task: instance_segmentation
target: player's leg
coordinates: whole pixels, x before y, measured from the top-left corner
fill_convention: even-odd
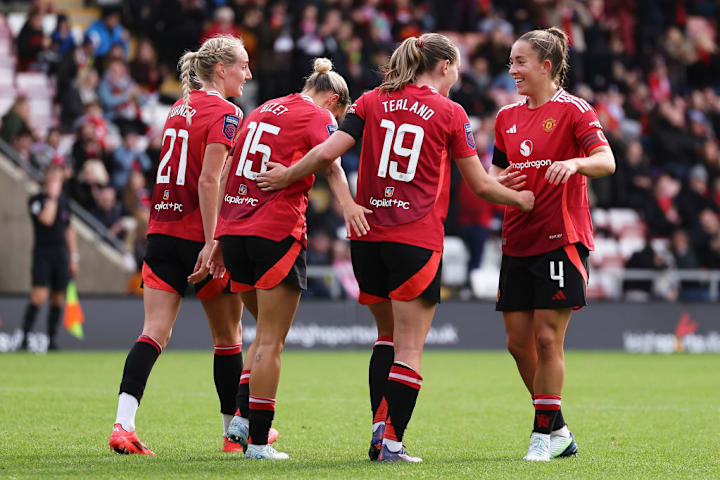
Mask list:
[[[205,311],[214,345],[213,374],[214,381],[220,404],[223,426],[223,451],[242,451],[242,447],[236,448],[228,442],[227,435],[228,428],[236,409],[235,405],[238,386],[243,368],[241,319],[243,306],[240,296],[236,294],[222,293],[202,300],[202,304]],[[202,291],[198,292],[199,297]]]
[[[533,402],[535,406],[535,418],[530,447],[524,459],[534,461],[550,461],[550,438],[557,414],[561,406],[561,396],[565,373],[564,352],[563,348],[566,329],[572,313],[572,309],[566,308],[557,310],[543,309],[536,309],[533,314],[533,324],[538,362],[533,387]]]
[[[421,367],[421,358],[426,337],[431,325],[435,310],[436,304],[423,298],[419,297],[408,301],[392,300],[394,327],[395,358],[388,379],[386,389],[386,397],[388,408],[388,417],[386,423],[382,449],[378,461],[396,461],[421,462],[420,458],[408,456],[402,443],[404,434],[411,417],[422,384]]]
[[[275,410],[275,402],[281,367],[281,355],[287,334],[291,325],[300,300],[301,288],[288,283],[280,283],[268,290],[256,290],[258,305],[256,348],[250,380],[249,416],[250,428],[250,443],[246,454],[247,458],[263,458],[281,459],[290,458],[285,454],[281,454],[268,446],[268,437]]]
[[[369,366],[369,385],[371,408],[373,416],[372,435],[369,452],[368,453],[371,460],[377,460],[381,450],[385,427],[385,421],[387,417],[387,402],[385,398],[385,390],[389,373],[394,361],[393,326],[393,318],[392,305],[390,300],[368,305],[376,323],[378,334],[372,353]]]
[[[30,294],[30,300],[23,317],[23,323],[22,327],[23,333],[23,339],[19,349],[26,350],[28,347],[28,340],[29,334],[32,330],[37,316],[38,311],[47,300],[49,295],[49,287],[44,285],[33,285]]]
[[[145,318],[142,333],[130,351],[126,360],[119,392],[117,415],[110,442],[111,449],[118,453],[127,453],[154,454],[138,440],[135,430],[135,416],[144,392],[148,378],[155,362],[170,339],[172,328],[178,313],[181,297],[177,292],[152,288],[146,284],[143,294]]]
[[[533,328],[533,314],[532,310],[525,310],[523,311],[509,311],[503,312],[503,316],[507,337],[507,347],[509,352],[513,357],[522,379],[531,396],[533,395],[533,386],[537,361],[537,353],[535,349],[535,338]]]
[[[52,290],[50,296],[50,307],[48,315],[48,323],[47,330],[49,342],[48,349],[50,351],[58,350],[56,339],[58,329],[63,305],[65,301],[65,290]]]

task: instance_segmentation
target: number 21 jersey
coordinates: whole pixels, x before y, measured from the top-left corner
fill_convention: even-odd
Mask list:
[[[178,100],[171,109],[164,126],[162,150],[153,193],[148,234],[163,234],[194,241],[204,241],[204,236],[201,212],[199,207],[198,182],[202,169],[204,153],[208,144],[219,143],[232,148],[242,120],[242,112],[238,107],[227,101],[216,91],[193,90],[190,95],[189,108],[192,118],[192,125],[187,125],[185,113],[186,108],[182,99]]]
[[[465,158],[476,154],[471,126],[467,116],[461,106],[440,94],[432,87],[410,84],[399,90],[387,93],[377,89],[364,93],[353,105],[347,114],[357,116],[363,121],[361,158],[359,168],[356,202],[374,212],[366,216],[372,230],[360,239],[352,231],[350,239],[368,241],[386,241],[402,243],[437,251],[443,249],[444,223],[448,210],[450,183],[450,158]]]

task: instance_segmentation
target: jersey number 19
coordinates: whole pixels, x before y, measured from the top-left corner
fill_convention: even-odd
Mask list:
[[[424,136],[424,131],[422,127],[417,125],[405,123],[396,128],[395,122],[387,119],[382,119],[380,126],[386,129],[385,137],[382,149],[378,171],[378,176],[382,178],[386,178],[388,173],[388,166],[390,178],[399,181],[408,182],[412,181],[415,175]],[[409,157],[407,169],[404,173],[398,171],[398,161],[389,161],[391,147],[396,156]],[[404,147],[403,144],[406,132],[414,134],[413,142],[411,148]]]

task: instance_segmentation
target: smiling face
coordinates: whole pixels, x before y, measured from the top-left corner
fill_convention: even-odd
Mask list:
[[[509,66],[509,73],[515,81],[517,90],[520,95],[532,96],[536,92],[540,91],[553,81],[550,75],[552,65],[549,60],[540,61],[537,53],[528,42],[520,40],[514,43],[511,50]]]
[[[251,79],[252,76],[249,65],[249,58],[245,48],[238,47],[236,55],[237,60],[233,63],[228,65],[218,65],[221,70],[224,68],[224,83],[225,95],[229,97],[238,97],[242,95],[245,82]]]

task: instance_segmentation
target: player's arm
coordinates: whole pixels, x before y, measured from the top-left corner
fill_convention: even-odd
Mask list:
[[[504,186],[518,191],[526,186],[527,175],[523,174],[518,170],[512,171],[505,153],[496,146],[495,145],[494,150],[492,163],[489,170],[489,176],[497,181]]]
[[[490,177],[483,167],[477,155],[473,155],[469,157],[457,159],[455,161],[465,181],[475,195],[491,202],[514,206],[519,208],[524,211],[531,211],[534,205],[534,194],[530,191],[516,191],[502,185],[496,180]]]
[[[370,214],[372,211],[357,204],[354,200],[351,194],[345,173],[341,165],[341,159],[339,157],[325,169],[325,174],[330,188],[333,194],[340,204],[342,209],[348,235],[350,234],[352,226],[358,236],[364,235],[371,229],[365,217],[365,214]]]
[[[201,173],[198,182],[198,194],[203,226],[205,244],[199,255],[193,273],[187,278],[191,282],[196,283],[202,280],[207,276],[209,269],[208,262],[210,258],[214,240],[214,235],[217,221],[220,175],[229,149],[227,145],[220,143],[211,143],[206,146]]]
[[[587,157],[572,158],[568,160],[553,162],[547,170],[545,177],[549,183],[556,185],[562,183],[566,183],[572,174],[577,173],[584,175],[591,178],[599,178],[604,176],[613,174],[615,170],[615,161],[614,156],[610,147],[606,145],[602,145],[593,149]]]
[[[227,157],[220,178],[218,194],[217,212],[218,216],[223,203],[223,199],[225,194],[226,186],[229,174],[229,171],[233,162],[231,157]]]
[[[355,144],[355,139],[350,135],[342,131],[338,130],[327,139],[310,150],[301,160],[290,167],[285,167],[277,162],[267,162],[267,171],[258,175],[257,184],[262,191],[273,191],[281,189],[294,182],[325,169]]]
[[[48,227],[52,226],[54,223],[57,215],[58,207],[58,198],[49,196],[46,200],[44,205],[38,215],[38,221],[45,226]]]
[[[69,266],[71,275],[75,277],[79,271],[79,254],[77,242],[77,235],[75,229],[69,223],[65,231],[65,236],[66,242],[70,256],[70,261]]]

